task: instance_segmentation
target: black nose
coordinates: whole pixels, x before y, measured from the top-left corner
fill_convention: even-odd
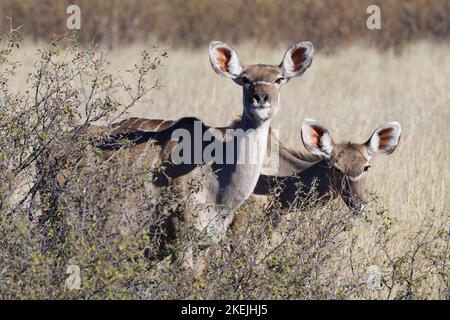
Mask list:
[[[258,94],[254,94],[253,98],[255,102],[262,103],[264,103],[268,101],[268,95],[264,93],[260,93]]]

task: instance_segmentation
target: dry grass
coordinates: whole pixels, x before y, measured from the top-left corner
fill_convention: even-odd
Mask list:
[[[336,140],[366,141],[375,128],[389,121],[399,121],[402,126],[402,139],[398,149],[390,157],[381,157],[374,161],[368,180],[368,190],[376,192],[397,222],[394,226],[394,250],[399,252],[410,245],[409,236],[413,235],[424,219],[436,213],[443,219],[450,210],[450,198],[448,194],[450,179],[448,170],[450,142],[449,126],[450,116],[450,97],[447,86],[450,81],[450,46],[423,42],[408,46],[400,56],[387,51],[383,53],[362,47],[351,47],[339,50],[333,55],[316,55],[312,66],[301,79],[294,79],[282,89],[282,108],[272,123],[273,128],[279,128],[282,141],[293,148],[303,148],[300,140],[299,125],[304,118],[314,118],[325,124]],[[216,76],[209,65],[207,48],[198,51],[184,50],[170,50],[161,75],[164,89],[153,94],[151,102],[139,104],[130,115],[152,118],[174,119],[183,116],[197,116],[212,125],[222,125],[228,123],[241,112],[241,89],[231,81]],[[235,47],[244,63],[279,63],[286,48],[270,48],[249,44]],[[365,254],[375,263],[379,257],[373,250],[373,239],[367,229],[371,226],[360,219],[352,233],[358,236],[357,249]],[[123,70],[125,66],[131,66],[139,57],[140,47],[136,45],[111,51],[111,69]],[[22,49],[23,72],[27,71],[34,58],[35,47],[29,46]],[[23,79],[14,78],[13,87],[20,90]]]

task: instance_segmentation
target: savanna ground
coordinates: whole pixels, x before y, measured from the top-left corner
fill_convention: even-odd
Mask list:
[[[379,299],[408,298],[449,298],[449,223],[450,205],[448,185],[450,98],[445,86],[450,82],[450,45],[422,42],[406,46],[401,54],[354,45],[328,54],[316,53],[312,67],[299,79],[292,79],[282,90],[282,107],[271,125],[280,130],[281,142],[295,149],[302,149],[299,125],[304,118],[313,118],[325,124],[336,141],[365,142],[376,127],[390,121],[399,121],[402,126],[402,137],[399,147],[391,156],[375,158],[368,176],[367,191],[372,199],[363,217],[352,217],[339,199],[322,207],[299,210],[280,227],[283,241],[274,251],[265,241],[268,211],[254,207],[250,200],[239,212],[253,217],[247,230],[236,239],[212,248],[206,273],[197,280],[189,272],[167,262],[149,266],[141,254],[150,241],[145,234],[146,224],[135,226],[118,234],[113,232],[103,239],[104,229],[97,227],[97,215],[113,217],[130,214],[126,199],[114,206],[124,190],[109,190],[106,182],[122,185],[121,178],[99,176],[101,187],[86,197],[86,190],[62,191],[64,224],[68,230],[54,224],[43,233],[33,231],[40,211],[45,211],[45,202],[38,196],[25,207],[5,212],[2,222],[2,242],[0,296],[7,298],[204,298],[375,298]],[[151,80],[158,78],[161,88],[150,92],[146,102],[136,101],[126,116],[173,119],[183,116],[197,116],[210,125],[226,125],[241,112],[241,89],[230,80],[220,78],[210,69],[207,47],[198,50],[168,49],[168,56],[148,75]],[[126,71],[138,62],[144,45],[132,45],[110,51],[106,72],[130,82],[132,78]],[[26,43],[12,55],[22,64],[16,75],[10,77],[9,91],[24,92],[33,86],[25,79],[39,57],[37,49],[42,46]],[[243,63],[279,63],[286,48],[263,46],[249,43],[235,46]],[[82,289],[67,291],[65,270],[70,263],[81,267]],[[56,248],[43,250],[42,239],[48,236],[60,239]],[[144,194],[139,217],[148,221],[146,201],[149,196]],[[267,252],[261,265],[253,252]],[[115,99],[127,100],[127,91],[115,93]],[[188,233],[185,240],[195,242],[195,236]],[[42,202],[40,207],[32,208],[33,201]],[[60,230],[65,230],[63,240],[58,238]]]

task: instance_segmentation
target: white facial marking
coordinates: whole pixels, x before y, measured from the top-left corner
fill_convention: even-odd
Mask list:
[[[253,84],[258,85],[270,85],[272,86],[277,85],[278,87],[278,84],[266,81],[257,81],[253,82]]]
[[[252,107],[257,108],[268,108],[272,105],[268,102],[264,102],[264,104],[262,104],[256,101],[253,101],[252,103]]]
[[[266,120],[270,118],[270,108],[268,107],[260,108],[262,107],[257,108],[253,107],[255,108],[251,108],[251,112],[260,119],[262,120]]]
[[[356,181],[359,181],[362,177],[363,174],[359,174],[361,175],[355,177],[351,176],[346,176],[350,179],[349,180],[354,182]]]

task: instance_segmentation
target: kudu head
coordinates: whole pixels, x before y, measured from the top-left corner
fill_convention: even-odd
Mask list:
[[[303,120],[301,130],[301,134],[303,142],[307,150],[326,159],[331,171],[331,178],[334,188],[341,196],[347,206],[357,214],[362,213],[366,203],[363,195],[364,191],[364,184],[368,171],[370,167],[369,162],[374,155],[383,154],[389,155],[395,150],[399,142],[401,134],[401,125],[397,122],[391,122],[375,130],[371,137],[364,144],[349,143],[351,142],[338,144],[334,142],[326,128],[318,122],[310,119]]]
[[[243,98],[244,112],[246,116],[259,122],[263,122],[269,119],[276,113],[279,108],[280,102],[280,91],[281,85],[285,83],[291,78],[301,76],[311,64],[314,51],[313,45],[309,42],[300,42],[287,50],[282,61],[279,66],[260,64],[243,66],[239,60],[238,56],[234,49],[225,43],[217,41],[210,42],[209,51],[210,61],[213,68],[217,74],[233,79],[239,85],[243,87]]]

